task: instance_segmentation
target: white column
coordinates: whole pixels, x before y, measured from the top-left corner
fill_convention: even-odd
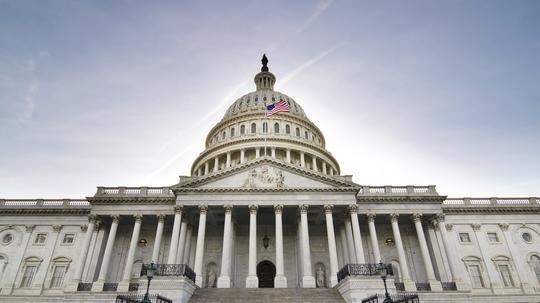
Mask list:
[[[312,155],[312,168],[315,172],[316,171],[318,170],[317,165],[316,156],[314,155]]]
[[[347,244],[348,251],[349,261],[352,264],[357,263],[356,251],[355,250],[353,234],[351,225],[350,216],[351,215],[346,215],[346,216],[344,220],[346,234]]]
[[[209,172],[209,163],[207,160],[204,165],[204,173],[206,176]]]
[[[300,216],[301,222],[302,244],[303,259],[303,269],[302,288],[316,288],[315,280],[312,273],[310,249],[309,238],[309,232],[308,225],[307,212],[309,205],[304,204],[300,206]]]
[[[452,242],[449,242],[447,231],[445,224],[445,216],[443,213],[439,213],[436,220],[441,237],[447,258],[450,270],[451,280],[456,283],[457,290],[464,290],[466,291],[471,289],[471,285],[463,280],[460,273],[461,272],[458,266],[459,262],[455,258],[454,245],[452,245]]]
[[[111,260],[112,251],[114,244],[115,239],[119,221],[120,217],[119,215],[111,215],[112,221],[107,241],[98,278],[96,282],[93,283],[92,288],[92,292],[99,292],[103,291],[103,286],[106,281],[106,276],[109,269],[109,264]]]
[[[181,226],[182,214],[183,210],[182,206],[174,206],[175,214],[172,233],[170,244],[169,252],[167,262],[167,264],[174,264],[176,260],[178,244],[180,227]]]
[[[249,243],[248,271],[248,275],[246,279],[246,288],[258,288],[258,279],[256,271],[256,255],[257,257],[256,246],[257,213],[258,205],[249,205],[250,217]]]
[[[202,271],[202,267],[204,252],[205,231],[206,223],[206,217],[208,209],[208,206],[203,204],[199,206],[200,212],[198,230],[196,248],[195,257],[194,270],[196,274],[196,286],[202,287],[203,282]]]
[[[260,148],[258,147],[256,147],[255,150],[256,155],[255,156],[256,160],[258,158],[260,158]]]
[[[375,258],[374,263],[377,263],[382,262],[377,235],[374,222],[375,218],[375,214],[370,212],[367,216],[368,226],[370,235],[371,243],[373,248],[374,258]]]
[[[154,244],[151,261],[155,263],[159,263],[159,253],[164,226],[165,216],[164,214],[158,214],[157,217],[158,221],[156,233]]]
[[[343,260],[343,266],[350,263],[349,253],[349,249],[347,243],[347,237],[346,233],[345,228],[341,228],[340,233],[340,238],[342,250]]]
[[[327,170],[326,163],[325,161],[322,161],[322,172],[323,174],[327,174]]]
[[[337,276],[338,268],[337,253],[335,237],[332,212],[333,206],[331,205],[325,205],[324,207],[325,211],[327,232],[329,252],[330,264],[330,273],[331,287],[333,287],[338,283]]]
[[[351,222],[353,234],[354,242],[354,246],[356,254],[356,263],[360,264],[364,264],[365,260],[361,235],[358,218],[358,206],[355,204],[353,204],[349,206],[349,210],[351,218]]]
[[[404,283],[405,291],[416,291],[416,284],[411,279],[409,271],[406,257],[399,229],[398,220],[399,214],[395,213],[390,214],[391,219],[391,223],[396,247],[398,252],[398,256],[400,265],[402,282]]]
[[[333,176],[334,174],[334,172],[333,167],[330,167],[330,175]]]
[[[80,283],[86,262],[86,260],[94,231],[96,222],[96,215],[89,215],[88,220],[89,222],[87,227],[85,236],[81,251],[79,256],[77,265],[74,276],[69,287],[69,290],[76,291],[78,287],[78,283]]]
[[[275,226],[276,248],[276,275],[274,281],[274,288],[287,288],[287,280],[284,274],[284,266],[283,243],[282,215],[283,205],[274,205],[275,217]]]
[[[133,266],[136,250],[140,232],[143,215],[138,214],[134,216],[135,221],[134,225],[132,235],[124,269],[122,281],[118,284],[118,291],[129,291],[129,283],[130,283]]]
[[[440,282],[436,279],[428,249],[427,244],[424,233],[421,220],[422,214],[418,213],[414,213],[412,217],[416,230],[420,246],[423,261],[427,276],[428,282],[430,285],[432,291],[442,291],[442,286]]]
[[[182,221],[180,230],[180,234],[177,251],[176,259],[175,264],[183,264],[184,248],[186,244],[186,238],[188,222],[187,221],[185,217]]]
[[[275,147],[271,147],[271,156],[272,158],[276,158],[276,149]]]
[[[291,163],[291,151],[290,149],[286,149],[286,159],[287,163]]]
[[[213,172],[217,172],[219,169],[219,156],[216,156],[214,159],[214,165]]]
[[[300,152],[300,165],[301,167],[305,167],[305,156],[304,152]]]
[[[189,225],[189,222],[187,226],[186,243],[184,247],[183,259],[180,262],[187,265],[192,266],[189,261],[190,261],[190,256],[192,239],[193,235],[192,234],[193,229],[190,223]]]
[[[521,287],[524,293],[531,294],[535,291],[533,286],[528,276],[527,269],[528,268],[524,268],[525,262],[514,261],[514,262],[518,276],[521,282]],[[499,226],[502,230],[504,241],[507,245],[512,257],[515,258],[521,255],[518,248],[513,241],[510,234],[509,229],[509,224],[505,223],[500,223]]]
[[[231,152],[227,152],[226,157],[226,168],[229,168],[231,165]]]
[[[230,276],[231,260],[231,247],[232,234],[231,230],[232,220],[231,218],[233,206],[231,205],[224,205],[225,213],[224,230],[222,251],[221,272],[217,282],[217,288],[230,288],[231,286]]]
[[[240,152],[240,163],[244,163],[245,161],[245,149],[241,149]]]

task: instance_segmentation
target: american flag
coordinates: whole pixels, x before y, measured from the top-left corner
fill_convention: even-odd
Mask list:
[[[289,106],[287,101],[281,100],[279,102],[266,106],[267,111],[266,112],[266,116],[271,116],[279,112],[289,112]]]

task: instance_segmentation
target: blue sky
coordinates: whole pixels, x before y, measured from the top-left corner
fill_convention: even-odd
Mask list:
[[[437,185],[439,193],[453,197],[540,196],[540,2],[534,1],[196,1],[0,1],[0,198],[76,198],[93,195],[96,186],[174,185],[179,175],[188,175],[192,161],[202,151],[206,134],[221,118],[230,102],[255,88],[251,78],[259,69],[262,52],[269,56],[269,68],[278,77],[276,88],[294,98],[325,134],[328,148],[340,163],[343,174],[352,174],[356,183],[374,185]]]

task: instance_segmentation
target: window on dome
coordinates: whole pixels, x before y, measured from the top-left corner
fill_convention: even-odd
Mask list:
[[[245,134],[245,126],[243,125],[241,125],[240,129],[240,133],[241,135]]]
[[[251,133],[254,133],[252,134],[256,133],[256,123],[252,123],[251,126]]]
[[[279,133],[280,132],[279,128],[279,124],[277,123],[275,123],[274,126],[274,133]]]
[[[226,138],[226,134],[225,130],[222,134],[222,139],[225,139]]]
[[[290,134],[290,125],[287,124],[285,128],[285,130],[286,134]]]
[[[308,139],[308,133],[306,130],[304,135],[306,136],[304,136],[307,141]]]
[[[316,136],[312,135],[312,141],[315,141],[315,137]]]
[[[235,135],[235,128],[231,128],[231,137],[234,137]]]
[[[268,126],[266,122],[264,122],[263,125],[263,133],[267,133],[268,131]]]
[[[300,129],[297,127],[295,131],[296,132],[296,136],[299,137],[300,137]]]

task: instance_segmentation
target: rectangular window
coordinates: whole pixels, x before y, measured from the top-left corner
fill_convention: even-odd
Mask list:
[[[470,238],[469,233],[459,233],[459,236],[460,242],[465,243],[469,243],[471,242]]]
[[[75,235],[76,234],[70,233],[66,233],[64,236],[62,243],[63,244],[72,244],[74,243]]]
[[[481,275],[480,268],[478,265],[471,265],[468,267],[473,289],[474,288],[484,288],[483,280]]]
[[[31,284],[37,268],[37,266],[26,266],[24,270],[24,271],[20,286],[22,288],[27,288],[31,287]]]
[[[499,240],[498,236],[496,232],[488,232],[487,234],[489,242],[494,243],[500,242],[499,241]]]
[[[66,266],[64,265],[58,265],[54,267],[53,276],[52,276],[50,288],[61,288],[63,283],[64,278],[66,269]]]
[[[35,244],[45,244],[47,238],[47,234],[45,233],[38,233],[35,238],[34,243]]]
[[[502,280],[505,287],[514,287],[514,283],[511,275],[509,266],[507,265],[499,265],[499,271],[501,275]]]

